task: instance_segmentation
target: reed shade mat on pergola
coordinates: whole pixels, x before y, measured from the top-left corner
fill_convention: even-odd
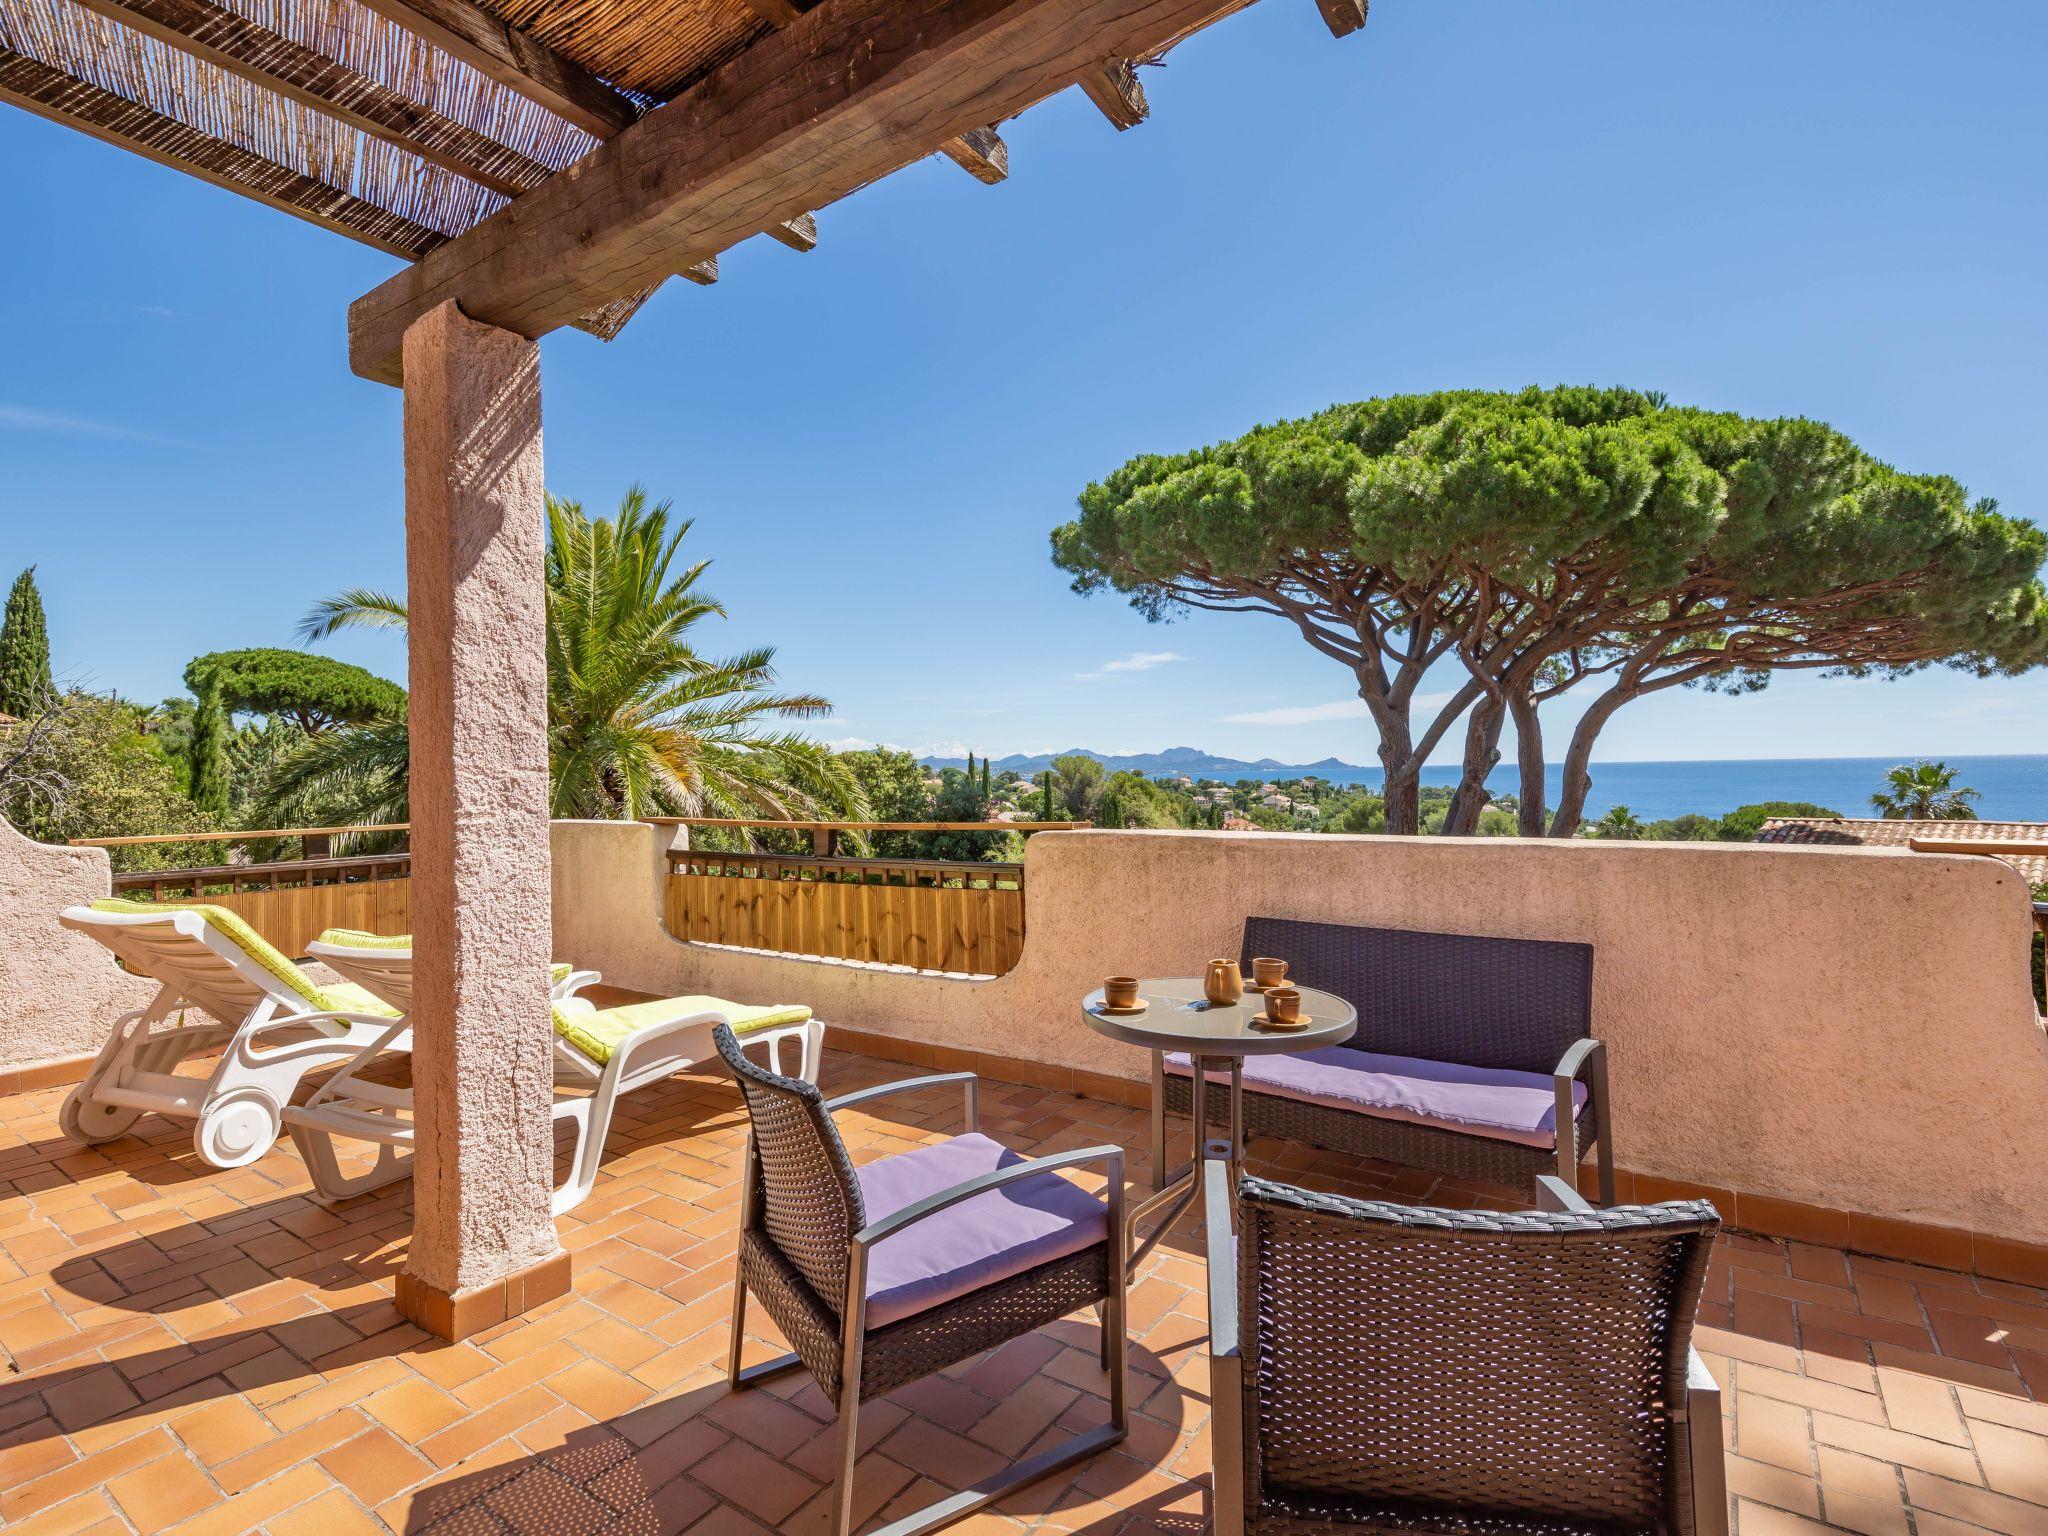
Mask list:
[[[1001,0],[918,0],[877,8],[846,0],[99,0],[0,0],[0,98],[412,262],[450,243],[671,101],[720,84],[720,73],[769,41],[816,35],[818,47],[777,54],[793,85],[775,105],[802,118],[807,76],[867,68],[830,21],[872,10],[877,23],[945,34],[965,19],[994,36],[1003,18]],[[720,246],[762,231],[800,252],[816,245],[815,207],[932,151],[944,153],[985,183],[1004,179],[1009,155],[994,125],[1054,90],[1078,83],[1119,129],[1136,125],[1148,110],[1133,60],[1151,60],[1183,37],[1251,0],[1062,1],[1049,7],[1105,38],[1105,49],[975,121],[938,131],[915,119],[882,124],[889,151],[856,177],[820,177],[807,198],[768,209],[713,242],[578,288],[574,312],[522,327],[516,315],[492,316],[488,297],[468,311],[531,336],[565,323],[609,340],[669,275],[713,283]],[[1364,22],[1365,0],[1316,0],[1338,35]],[[979,66],[1013,63],[1018,76],[1031,77],[1034,59],[1006,59],[992,42]]]

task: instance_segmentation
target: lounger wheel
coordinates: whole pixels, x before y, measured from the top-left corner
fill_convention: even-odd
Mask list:
[[[62,1102],[58,1115],[59,1130],[69,1139],[82,1145],[92,1145],[119,1137],[132,1127],[143,1111],[129,1107],[99,1104],[85,1099],[83,1086],[72,1090]]]
[[[230,1090],[204,1108],[194,1134],[194,1145],[202,1160],[216,1168],[231,1169],[254,1163],[274,1145],[282,1127],[281,1106],[270,1094],[252,1086]]]

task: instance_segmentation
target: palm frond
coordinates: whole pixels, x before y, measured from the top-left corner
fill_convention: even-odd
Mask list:
[[[295,635],[306,643],[322,640],[344,629],[359,628],[405,631],[408,626],[407,604],[403,598],[366,588],[351,588],[316,602],[296,628]]]

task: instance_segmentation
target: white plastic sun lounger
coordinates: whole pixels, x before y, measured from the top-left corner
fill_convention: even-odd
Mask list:
[[[304,1075],[350,1061],[374,1041],[393,1051],[409,1049],[409,1040],[392,1007],[352,983],[322,986],[263,939],[237,914],[210,904],[177,905],[105,900],[63,910],[60,923],[105,945],[127,969],[160,984],[151,1003],[118,1019],[87,1076],[65,1099],[58,1119],[65,1136],[86,1146],[121,1136],[146,1112],[195,1122],[194,1146],[202,1161],[224,1170],[253,1163],[275,1144],[286,1108]],[[175,1071],[186,1058],[217,1048],[221,1054],[204,1077]]]
[[[799,1048],[798,1075],[814,1083],[821,1061],[824,1026],[802,1006],[751,1008],[708,996],[681,997],[600,1010],[575,991],[599,979],[592,971],[558,974],[551,1003],[557,1085],[553,1118],[572,1124],[575,1150],[569,1175],[553,1196],[554,1215],[573,1209],[591,1193],[614,1107],[621,1096],[716,1055],[711,1033],[719,1023],[730,1023],[745,1044],[766,1044],[772,1070],[781,1071],[781,1046],[788,1041]],[[311,1172],[316,1197],[329,1204],[408,1175],[413,1137],[411,1090],[364,1080],[362,1075],[384,1052],[372,1041],[350,1065],[323,1084],[303,1106],[286,1109],[285,1124]],[[409,1015],[412,1004],[411,940],[330,931],[309,947],[309,954]],[[335,1151],[337,1139],[373,1142],[379,1148],[374,1166],[352,1177],[344,1174]]]

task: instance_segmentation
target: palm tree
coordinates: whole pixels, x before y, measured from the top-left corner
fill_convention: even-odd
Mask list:
[[[1590,835],[1603,839],[1638,840],[1643,838],[1647,828],[1626,804],[1616,804],[1597,822],[1589,829]]]
[[[1978,816],[1971,803],[1981,797],[1976,790],[1956,785],[1957,771],[1938,761],[1919,760],[1911,764],[1895,766],[1885,776],[1885,789],[1871,797],[1871,804],[1884,819],[1973,820]]]
[[[706,659],[689,643],[692,626],[725,610],[697,587],[709,561],[676,570],[678,550],[692,523],[670,524],[668,503],[651,506],[636,486],[610,519],[588,517],[579,503],[547,498],[546,614],[551,810],[556,816],[626,818],[665,813],[787,818],[860,814],[860,793],[853,775],[827,746],[773,722],[821,717],[832,708],[822,696],[776,692],[772,648],[758,648],[724,659]],[[359,796],[388,815],[403,792],[405,721],[394,718],[345,734],[362,738],[317,754],[308,749],[279,773],[278,791],[301,796]],[[353,588],[317,603],[298,630],[310,642],[349,628],[405,629],[408,611],[402,597]]]

